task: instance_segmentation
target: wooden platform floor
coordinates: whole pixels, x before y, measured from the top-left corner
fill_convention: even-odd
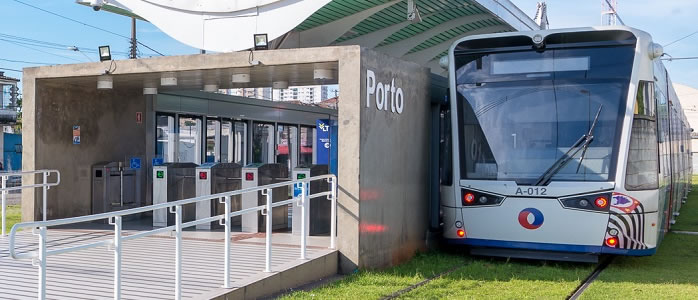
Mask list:
[[[124,242],[122,252],[122,299],[174,299],[175,239],[166,234]],[[49,256],[47,260],[47,299],[113,299],[113,253],[104,246],[70,253]],[[191,299],[223,285],[223,265],[224,257],[223,232],[184,232],[183,247],[183,297]],[[0,299],[36,299],[37,292],[38,268],[33,266],[30,260],[15,260],[9,257],[7,238],[0,237]],[[262,272],[264,267],[264,234],[239,234],[233,236],[231,256],[231,277],[233,287],[238,287],[237,281]],[[48,229],[48,249],[56,249],[113,238],[112,232],[101,230]],[[282,271],[279,266],[299,258],[298,237],[276,232],[273,236],[272,271]],[[37,237],[26,231],[18,233],[16,245],[20,252],[35,251],[37,246]],[[325,237],[310,237],[308,253],[320,255],[331,252],[327,247],[329,239]]]

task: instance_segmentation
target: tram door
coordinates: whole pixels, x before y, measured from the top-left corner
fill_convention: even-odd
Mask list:
[[[276,155],[276,163],[283,164],[287,166],[289,173],[298,165],[298,156],[297,152],[298,146],[298,127],[290,125],[284,125],[280,124],[277,125],[276,140],[277,144]]]
[[[274,147],[275,143],[274,136],[274,125],[267,123],[260,123],[254,122],[252,130],[252,163],[274,163],[275,155]]]

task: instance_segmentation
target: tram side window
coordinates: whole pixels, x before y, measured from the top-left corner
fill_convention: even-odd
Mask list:
[[[625,184],[626,190],[646,190],[658,188],[658,158],[656,112],[656,105],[654,91],[654,84],[651,82],[641,81],[637,91],[635,107],[626,172],[626,179]]]
[[[452,185],[452,174],[453,166],[452,159],[453,157],[451,139],[452,141],[451,130],[451,112],[449,108],[442,108],[440,113],[439,136],[439,159],[440,183],[443,185]]]

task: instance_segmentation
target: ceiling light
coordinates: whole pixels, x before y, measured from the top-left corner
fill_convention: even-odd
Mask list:
[[[329,80],[334,79],[334,74],[333,70],[329,69],[314,69],[314,79],[317,80]]]
[[[177,84],[177,78],[175,73],[171,72],[167,72],[163,74],[161,78],[161,86],[176,86]]]
[[[245,70],[247,71],[239,71],[235,72],[232,76],[232,82],[235,83],[248,83],[251,81],[250,76],[249,70]]]
[[[97,77],[97,89],[112,89],[113,87],[113,77],[110,75],[102,75]]]
[[[145,88],[143,88],[143,94],[146,95],[156,95],[158,92],[157,88],[147,87]]]
[[[99,51],[100,61],[106,61],[111,60],[110,46],[99,46]]]
[[[218,89],[218,85],[214,84],[205,84],[203,90],[206,92],[218,92],[219,88]]]
[[[289,86],[288,81],[274,81],[272,84],[272,88],[275,89],[287,89]]]
[[[268,48],[268,38],[267,34],[254,34],[254,50],[267,50]]]

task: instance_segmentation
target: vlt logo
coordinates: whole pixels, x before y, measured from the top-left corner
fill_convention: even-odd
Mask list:
[[[544,221],[544,217],[541,211],[537,209],[533,208],[526,208],[520,212],[518,216],[518,220],[521,226],[525,228],[530,230],[534,230],[540,228]]]

